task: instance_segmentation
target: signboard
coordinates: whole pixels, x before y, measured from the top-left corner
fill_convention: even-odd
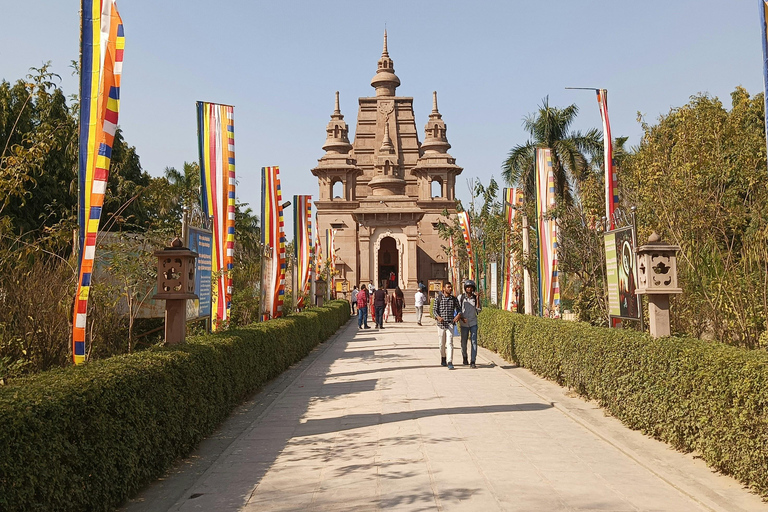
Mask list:
[[[444,280],[429,280],[428,283],[428,288],[429,292],[438,292],[442,291],[443,284]]]
[[[490,262],[490,269],[491,291],[491,295],[490,299],[492,304],[497,305],[498,303],[498,277],[497,262]]]
[[[190,227],[188,236],[189,238],[187,246],[193,251],[198,254],[195,264],[195,294],[200,298],[194,301],[195,305],[193,318],[207,317],[211,315],[212,273],[212,232],[200,228]]]
[[[639,298],[635,293],[637,280],[636,257],[634,251],[634,239],[632,227],[628,227],[606,232],[604,236],[606,261],[606,274],[608,289],[609,314],[613,317],[636,320],[640,318]]]
[[[345,292],[343,293],[349,292],[349,282],[346,280],[335,280],[335,288],[336,292]]]

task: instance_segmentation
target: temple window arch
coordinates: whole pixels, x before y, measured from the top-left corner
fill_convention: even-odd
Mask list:
[[[345,189],[343,180],[337,177],[332,179],[331,188],[332,189],[331,198],[333,200],[341,200],[345,199]]]
[[[439,177],[433,177],[430,186],[431,192],[430,194],[432,198],[441,198],[445,197],[444,193],[443,184],[443,180]]]

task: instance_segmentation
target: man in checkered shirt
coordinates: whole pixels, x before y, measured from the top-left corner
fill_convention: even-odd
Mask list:
[[[453,334],[454,326],[461,316],[459,303],[456,297],[452,295],[453,290],[451,282],[446,282],[443,286],[443,293],[436,298],[434,302],[433,315],[437,323],[441,361],[441,366],[447,366],[449,370],[455,369],[452,363],[453,347]]]

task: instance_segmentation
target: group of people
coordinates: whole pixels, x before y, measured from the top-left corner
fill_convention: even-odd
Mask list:
[[[464,284],[464,290],[458,297],[453,295],[453,287],[451,282],[444,283],[442,290],[435,298],[432,310],[432,317],[436,320],[441,361],[441,365],[453,371],[453,344],[454,330],[458,327],[460,334],[463,364],[476,369],[478,320],[478,314],[482,309],[480,297],[476,292],[475,281],[467,280]],[[386,287],[386,282],[382,282],[381,288],[376,289],[371,285],[354,286],[352,293],[352,311],[357,310],[358,328],[369,329],[368,320],[369,308],[376,328],[384,329],[383,323],[388,321],[390,310],[396,322],[403,322],[404,294],[400,288],[396,287],[394,293],[390,295]],[[424,306],[430,304],[425,285],[419,282],[419,288],[414,298],[418,326],[422,325]]]
[[[392,294],[387,291],[386,282],[382,282],[382,286],[376,290],[373,285],[362,285],[354,287],[351,295],[352,303],[352,312],[355,313],[355,307],[357,310],[358,324],[359,328],[369,329],[368,320],[368,315],[370,311],[372,321],[377,329],[384,329],[383,323],[388,322],[390,315],[393,316],[396,323],[403,322],[403,312],[405,304],[404,295],[403,291],[397,286]]]

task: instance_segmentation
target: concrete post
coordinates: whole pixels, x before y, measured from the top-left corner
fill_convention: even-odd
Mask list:
[[[186,326],[186,305],[187,299],[167,299],[165,313],[165,340],[166,344],[178,344],[185,342]]]
[[[650,333],[654,338],[668,336],[671,334],[670,325],[670,308],[669,295],[662,295],[648,294],[649,308],[649,323]]]

